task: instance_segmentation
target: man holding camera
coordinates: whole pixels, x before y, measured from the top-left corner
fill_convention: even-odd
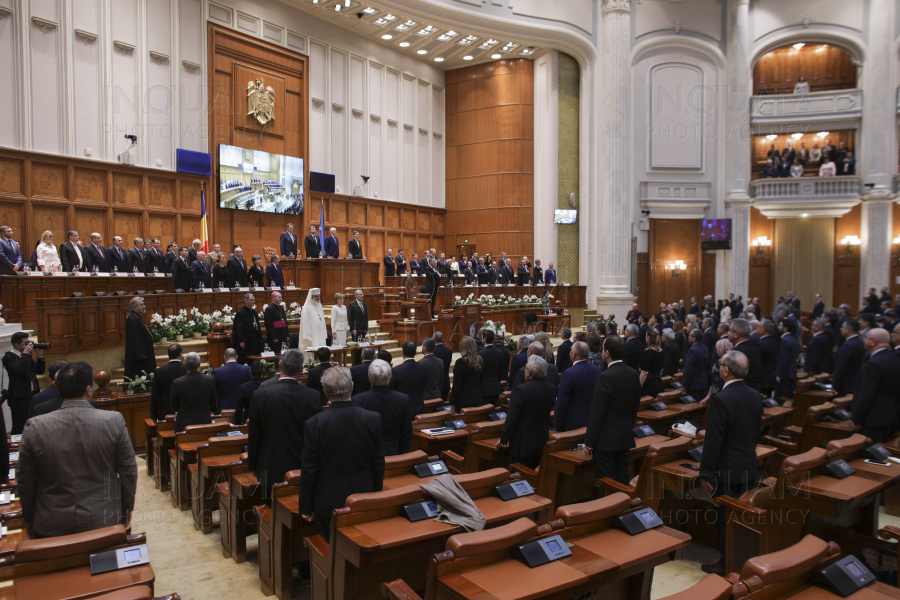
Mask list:
[[[10,337],[14,348],[3,356],[2,363],[8,375],[8,382],[6,394],[13,421],[11,435],[21,434],[30,415],[33,395],[40,390],[36,375],[45,373],[45,360],[42,354],[41,344],[36,349],[27,332],[16,332]]]

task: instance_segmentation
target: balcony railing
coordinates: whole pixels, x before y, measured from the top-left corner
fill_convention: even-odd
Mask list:
[[[850,176],[810,177],[763,179],[750,182],[750,194],[755,199],[754,204],[763,214],[771,218],[778,217],[830,217],[843,215],[859,202],[861,193],[861,181],[859,177]]]
[[[751,124],[776,124],[781,123],[796,124],[808,121],[851,121],[860,119],[862,110],[862,92],[859,88],[842,90],[815,92],[806,94],[764,95],[751,97]]]

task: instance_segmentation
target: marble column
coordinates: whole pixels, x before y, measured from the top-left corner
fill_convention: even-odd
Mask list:
[[[861,134],[856,144],[857,156],[857,172],[865,184],[875,184],[862,198],[860,291],[863,295],[869,287],[880,288],[890,284],[890,268],[892,208],[892,175],[896,171],[897,151],[894,136],[885,133],[885,125],[896,121],[896,107],[894,94],[885,93],[885,82],[894,81],[891,70],[893,45],[893,26],[895,18],[895,5],[893,0],[872,0],[869,7],[868,42],[869,51],[863,69],[863,114]]]
[[[601,63],[601,131],[600,148],[601,156],[599,212],[596,222],[599,235],[599,254],[596,268],[600,275],[596,309],[601,314],[613,313],[621,321],[635,299],[631,291],[632,237],[633,233],[632,210],[634,200],[629,182],[631,154],[629,139],[631,118],[630,67],[630,0],[602,0]]]
[[[727,291],[746,298],[748,293],[750,229],[750,212],[751,199],[747,191],[750,178],[751,162],[750,114],[751,78],[749,52],[749,0],[727,0],[727,57],[726,78],[725,187],[728,191],[724,202],[726,217],[732,218],[732,249],[725,252],[726,271],[725,276]]]

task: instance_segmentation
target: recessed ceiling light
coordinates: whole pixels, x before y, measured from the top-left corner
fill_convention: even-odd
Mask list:
[[[363,13],[368,14],[374,14],[376,11],[377,10],[371,7],[368,7],[363,10]]]
[[[449,30],[442,34],[443,35],[438,36],[438,40],[441,41],[448,41],[452,39],[458,35],[458,33],[452,30]]]
[[[426,54],[427,52],[426,50],[422,49],[421,49],[417,51],[417,54],[422,55]]]
[[[495,54],[497,53],[491,55],[492,60],[493,59],[499,59],[501,58],[501,54]]]
[[[405,47],[403,48],[410,46],[410,43],[408,42],[402,42],[398,45],[401,47]]]
[[[405,31],[416,25],[416,21],[408,20],[403,23],[400,24],[395,28],[400,31]]]
[[[393,38],[394,37],[390,34],[385,34],[380,37],[385,40],[389,40]]]
[[[467,55],[463,57],[463,60],[470,61],[468,60],[473,60],[474,57],[471,55]]]
[[[477,36],[472,35],[468,35],[459,42],[460,45],[470,45],[472,44],[479,39]]]
[[[436,62],[443,62],[445,59],[441,57],[437,57],[433,60]]]
[[[335,11],[338,12],[341,10],[341,6],[340,4],[336,4],[334,7]]]
[[[437,31],[437,28],[431,25],[428,25],[419,31],[418,30],[418,35],[422,36],[426,36]]]
[[[377,19],[374,23],[379,26],[384,26],[393,21],[396,20],[397,17],[391,14],[387,14]]]
[[[801,217],[805,218],[808,217],[808,213],[803,213],[802,212]]]
[[[793,44],[793,48],[797,50],[798,50],[805,46],[805,43],[800,42],[802,43],[797,43]]]

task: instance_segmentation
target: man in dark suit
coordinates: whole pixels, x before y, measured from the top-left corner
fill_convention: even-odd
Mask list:
[[[748,373],[743,379],[744,383],[759,393],[762,380],[762,360],[758,349],[751,343],[749,339],[751,328],[749,321],[738,318],[732,320],[729,332],[729,340],[733,345],[733,349],[746,355],[749,363],[749,368]]]
[[[24,267],[24,257],[17,242],[13,238],[13,229],[7,225],[0,227],[0,274],[11,275],[15,274]]]
[[[340,258],[339,245],[339,241],[336,228],[332,227],[331,226],[329,234],[325,239],[324,249],[326,258]]]
[[[412,434],[412,421],[408,418],[409,410],[409,397],[404,393],[390,390],[389,386],[392,376],[391,365],[382,360],[376,360],[371,362],[368,373],[369,383],[369,390],[353,396],[352,401],[354,405],[379,414],[381,418],[381,429],[385,456],[392,456],[407,453],[411,444]]]
[[[287,223],[287,231],[281,234],[279,242],[280,254],[285,257],[297,256],[297,237],[294,231],[294,227],[292,223]]]
[[[630,477],[628,467],[631,449],[635,447],[633,429],[640,404],[641,384],[638,372],[623,363],[626,349],[624,340],[615,335],[609,335],[604,339],[603,360],[610,366],[598,377],[588,419],[584,445],[585,452],[594,457],[594,470],[596,479],[607,477],[626,485]]]
[[[593,365],[588,361],[590,350],[587,344],[579,341],[574,343],[571,350],[570,357],[573,363],[560,378],[560,383],[555,406],[554,421],[554,426],[558,433],[586,427],[593,400],[596,384],[601,372],[600,368]]]
[[[641,360],[644,348],[637,336],[639,333],[639,327],[632,323],[626,326],[624,334],[625,342],[625,352],[624,361],[626,365],[640,373]]]
[[[511,357],[508,374],[507,375],[507,382],[510,383],[514,381],[516,374],[520,368],[524,367],[527,361],[527,350],[529,343],[529,341],[527,337],[523,335],[518,338],[517,345],[517,353]]]
[[[573,342],[571,340],[572,333],[571,329],[567,327],[563,327],[560,331],[560,335],[563,341],[559,346],[557,350],[556,361],[556,366],[561,376],[571,365],[571,360],[569,356]]]
[[[682,350],[679,344],[675,340],[675,334],[673,329],[664,329],[662,334],[664,366],[663,365],[662,376],[672,376],[678,372],[682,358]]]
[[[144,260],[143,245],[143,238],[134,238],[134,247],[127,251],[127,265],[126,269],[128,273],[146,273],[146,268]],[[204,262],[205,260],[205,252],[204,254]]]
[[[517,270],[517,285],[525,285],[530,283],[530,269],[525,260],[523,259],[520,263]]]
[[[56,410],[61,406],[62,401],[55,383],[55,378],[60,369],[67,364],[65,361],[59,360],[50,364],[47,368],[47,374],[51,382],[51,384],[43,390],[33,395],[32,402],[32,416]],[[48,403],[55,405],[47,410],[42,410],[42,406]]]
[[[682,384],[686,392],[698,400],[705,398],[709,389],[708,376],[710,355],[702,341],[702,333],[697,329],[693,329],[689,336],[690,348],[684,358]]]
[[[139,376],[143,373],[150,374],[156,371],[156,362],[151,333],[143,321],[142,315],[147,311],[142,297],[137,296],[132,298],[129,304],[129,313],[126,319],[125,333],[124,372],[125,377],[132,378]]]
[[[363,259],[363,250],[361,242],[360,237],[359,231],[353,231],[353,238],[349,241],[348,248],[351,259],[355,259],[359,260]]]
[[[200,250],[197,254],[197,259],[191,265],[192,286],[196,291],[202,288],[212,288],[212,284],[210,268],[206,260],[206,253]]]
[[[557,283],[557,274],[554,268],[554,264],[549,262],[549,268],[544,271],[544,281],[545,285],[551,285]]]
[[[412,257],[408,263],[409,273],[412,275],[421,275],[421,265],[418,257],[418,253],[413,253]]]
[[[297,378],[302,374],[304,357],[300,351],[291,348],[282,355],[281,366],[282,372],[276,383],[257,389],[253,396],[249,409],[249,420],[247,450],[249,467],[256,475],[264,491],[263,498],[267,498],[273,484],[284,481],[285,472],[302,468],[305,426],[309,419],[322,411],[317,393],[302,385]]]
[[[839,348],[832,379],[833,389],[841,396],[852,393],[857,385],[857,380],[866,356],[865,346],[859,336],[859,321],[854,318],[847,318],[841,327],[841,334],[845,341]]]
[[[543,283],[543,271],[540,260],[535,260],[535,264],[532,270],[532,285],[538,285]]]
[[[813,310],[813,318],[816,319],[820,318],[825,309],[825,305],[820,294],[817,293],[815,296],[816,300]]]
[[[330,362],[331,352],[329,347],[325,346],[316,349],[316,356],[319,363],[309,371],[307,381],[307,387],[319,393],[319,399],[320,405],[324,407],[327,403],[327,398],[321,383],[322,377],[326,371],[336,366],[335,364]]]
[[[183,363],[183,350],[180,344],[174,343],[168,346],[168,354],[169,362],[156,370],[151,388],[150,418],[161,422],[167,415],[174,414],[170,400],[170,395],[172,384],[175,380],[186,375],[187,370]]]
[[[16,332],[11,336],[12,350],[6,352],[1,360],[8,376],[7,389],[9,396],[8,402],[12,418],[12,424],[11,435],[21,434],[31,412],[33,395],[40,391],[36,375],[45,373],[45,360],[42,354],[42,350],[34,349],[28,333],[24,332]]]
[[[707,318],[703,320],[702,326],[703,336],[703,342],[712,357],[715,353],[715,345],[719,338],[717,334],[715,322],[712,318],[707,317]]]
[[[151,247],[145,251],[145,257],[146,273],[152,273],[156,272],[161,273],[165,273],[165,258],[161,248],[161,242],[159,238],[153,238],[151,242]]]
[[[394,276],[396,272],[396,263],[392,253],[392,249],[387,249],[387,253],[383,259],[383,263],[385,268],[385,272],[384,273],[385,277],[390,276]]]
[[[198,253],[201,248],[201,240],[197,239],[192,241],[192,246],[189,248],[188,253],[189,254],[188,259],[189,264],[192,264],[197,258]]]
[[[431,318],[435,319],[435,310],[436,298],[440,285],[440,276],[436,269],[436,261],[432,258],[427,261],[424,274],[426,281],[424,292],[428,295],[431,308]]]
[[[123,247],[123,241],[121,237],[115,236],[113,239],[113,245],[107,249],[108,253],[108,265],[111,272],[117,272],[122,273],[127,272],[127,254]]]
[[[443,362],[443,373],[441,381],[441,392],[440,397],[445,401],[449,398],[450,385],[449,374],[453,353],[451,349],[443,345],[443,332],[435,331],[433,338],[435,342],[434,355]]]
[[[403,275],[407,274],[407,263],[406,258],[404,255],[404,249],[398,249],[398,254],[395,260],[394,260],[396,268],[396,275]]]
[[[828,336],[825,331],[825,324],[823,319],[817,318],[812,324],[811,329],[813,336],[807,345],[803,363],[803,368],[809,375],[813,375],[829,371],[827,357],[830,354],[832,346],[830,345]]]
[[[889,442],[898,427],[898,409],[900,405],[898,401],[898,389],[900,389],[900,359],[891,351],[889,333],[881,327],[868,331],[865,342],[865,349],[869,354],[869,359],[864,363],[853,392],[852,413],[852,422],[861,427],[860,433],[877,443]]]
[[[191,290],[193,286],[193,282],[191,268],[187,261],[188,259],[188,249],[183,246],[179,248],[179,255],[172,263],[171,268],[173,280],[173,285],[175,290],[180,290],[187,292]]]
[[[699,473],[703,488],[713,496],[725,495],[736,499],[756,483],[758,469],[756,446],[763,410],[760,395],[742,381],[749,369],[749,361],[743,353],[732,350],[725,354],[720,364],[719,374],[724,383],[724,388],[710,398],[706,420],[706,433]],[[703,565],[703,572],[725,574],[726,508],[717,506],[716,510],[720,557],[718,563]]]
[[[266,267],[265,274],[266,281],[269,287],[284,287],[285,283],[283,272],[279,264],[280,260],[279,256],[277,254],[273,254],[270,259],[270,264]]]
[[[312,417],[303,425],[304,445],[299,503],[300,512],[307,521],[314,520],[318,533],[329,541],[331,516],[334,509],[344,507],[348,496],[354,494],[381,491],[385,467],[381,417],[376,413],[354,405],[351,401],[352,379],[347,368],[338,367],[328,370],[323,377],[323,387],[331,403],[329,409]]]
[[[441,397],[441,387],[443,375],[444,365],[441,359],[434,355],[435,343],[434,339],[430,338],[424,338],[422,345],[423,358],[418,361],[420,366],[425,369],[426,375],[426,381],[423,393],[423,399],[436,399]]]
[[[319,258],[322,251],[321,241],[316,231],[316,225],[310,225],[309,229],[309,233],[304,240],[305,258]]]
[[[776,365],[778,355],[779,345],[778,339],[775,336],[775,323],[768,319],[766,319],[760,323],[758,330],[758,340],[756,345],[760,355],[761,361],[761,378],[760,391],[765,397],[770,397],[775,390],[777,384]]]
[[[409,398],[409,408],[408,417],[411,422],[416,415],[424,413],[424,391],[427,380],[427,373],[425,367],[417,363],[415,359],[417,347],[414,341],[407,341],[402,344],[403,363],[393,368],[392,376],[389,386],[391,390],[406,394]]]
[[[348,328],[350,331],[352,341],[356,341],[360,336],[364,336],[368,335],[369,317],[362,290],[356,290],[354,300],[350,302],[347,308],[348,314]]]
[[[375,347],[368,346],[362,349],[361,354],[362,362],[351,367],[351,377],[353,381],[353,390],[352,395],[355,396],[369,390],[371,386],[368,371],[371,364],[375,359],[377,353]]]
[[[73,272],[86,271],[86,258],[79,242],[80,240],[78,232],[73,230],[67,232],[68,240],[59,246],[59,254],[63,272]]]
[[[258,313],[254,310],[255,298],[252,293],[244,293],[244,304],[234,315],[230,344],[230,348],[235,349],[239,364],[246,364],[248,356],[259,356],[263,349],[261,330]]]
[[[777,385],[777,397],[793,398],[797,375],[797,360],[800,350],[800,342],[797,336],[798,323],[792,318],[785,318],[778,324],[782,333],[776,367]]]
[[[217,399],[216,384],[212,377],[199,372],[200,362],[200,355],[194,352],[190,352],[184,357],[184,362],[187,372],[184,376],[173,381],[170,391],[170,399],[171,407],[176,413],[175,431],[184,431],[187,425],[206,424],[212,423],[211,412],[215,410]]]
[[[246,261],[243,255],[243,251],[241,246],[235,247],[233,256],[228,260],[227,265],[229,273],[236,287],[248,287],[248,270]]]
[[[496,285],[499,279],[499,270],[496,261],[494,261],[487,267],[487,285]]]
[[[167,250],[164,256],[164,268],[166,274],[172,274],[172,269],[174,262],[179,258],[178,250],[178,246],[176,242],[171,242],[167,248]]]
[[[504,265],[500,266],[499,273],[499,280],[501,284],[506,285],[511,283],[515,283],[515,273],[512,268],[508,263]]]
[[[235,411],[234,425],[239,425],[243,424],[249,416],[253,395],[258,388],[267,380],[264,377],[266,368],[261,360],[253,360],[250,365],[251,380],[240,385],[240,402]],[[280,374],[273,377],[277,378]]]
[[[500,382],[507,374],[502,372],[503,355],[499,348],[494,347],[495,332],[489,329],[482,329],[479,335],[484,343],[484,348],[478,352],[483,362],[483,373],[481,378],[483,402],[497,405],[501,391]]]
[[[101,273],[107,273],[111,270],[107,259],[108,255],[107,249],[102,246],[102,236],[98,233],[92,233],[90,236],[91,242],[83,251],[85,262],[85,270],[89,272],[97,271]]]
[[[237,409],[240,403],[240,386],[251,380],[250,367],[237,362],[237,352],[232,348],[227,348],[224,353],[224,364],[213,370],[213,378],[216,384],[218,404],[216,413],[220,413],[224,410]]]
[[[531,355],[525,366],[525,382],[515,387],[511,395],[506,419],[497,447],[510,447],[510,454],[514,463],[520,463],[533,470],[539,466],[544,446],[549,439],[548,420],[556,400],[557,387],[545,381],[548,364],[541,356]]]
[[[547,364],[547,372],[543,380],[558,390],[560,375],[555,364]],[[527,357],[538,356],[546,360],[545,349],[542,343],[538,342],[533,342],[528,346],[527,353]],[[509,385],[510,392],[526,381],[525,375],[526,367],[522,367],[517,372],[514,379]]]

